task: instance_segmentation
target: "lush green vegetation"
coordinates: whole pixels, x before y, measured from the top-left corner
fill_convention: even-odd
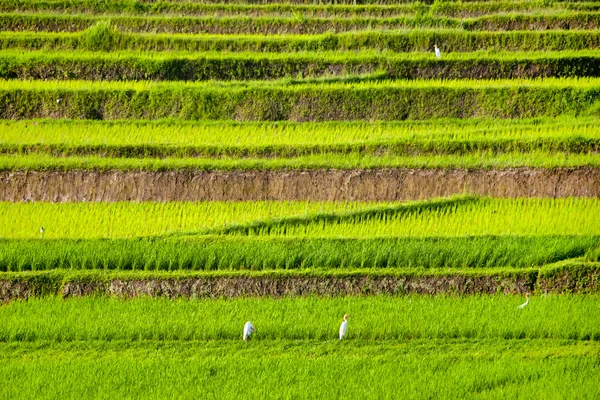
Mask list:
[[[465,120],[439,120],[416,122],[385,122],[373,123],[355,122],[293,123],[287,122],[263,123],[156,121],[55,121],[49,120],[0,122],[0,170],[144,170],[151,171],[174,170],[265,170],[333,168],[344,169],[394,167],[415,168],[487,168],[532,167],[544,168],[597,166],[599,162],[600,137],[597,130],[597,118],[563,118],[558,119],[508,120],[503,121],[483,119]]]
[[[54,200],[69,198],[79,176],[119,177],[120,171],[169,171],[123,174],[138,188],[137,176],[185,176],[180,186],[197,176],[286,176],[288,170],[319,169],[305,174],[345,174],[355,180],[377,171],[327,171],[331,169],[436,168],[432,171],[391,171],[409,174],[509,174],[517,185],[537,174],[554,177],[554,195],[581,183],[585,194],[600,166],[599,95],[600,3],[584,1],[467,1],[357,0],[190,0],[6,0],[0,2],[0,168],[7,195],[24,203],[0,203],[0,398],[355,398],[599,398],[600,202],[599,198],[533,199],[452,198],[409,203],[291,202],[40,203],[37,189],[57,191]],[[258,329],[249,344],[241,341],[241,328],[250,319]],[[340,343],[336,335],[345,313],[350,314],[348,336]],[[508,171],[462,171],[458,169],[525,167]],[[533,294],[527,308],[517,309],[526,290]],[[553,195],[539,185],[526,193]],[[440,59],[433,54],[434,44],[441,48]]]
[[[438,398],[445,399],[482,397],[495,398],[543,397],[549,399],[598,397],[597,343],[559,340],[465,340],[353,341],[342,344],[312,340],[305,341],[271,340],[254,342],[247,346],[236,342],[205,342],[167,341],[55,342],[13,343],[0,345],[0,395],[7,398],[74,399],[122,397],[149,398],[230,398],[246,396],[265,397],[267,393],[279,398],[329,398],[346,397],[375,398],[400,396],[418,399]]]
[[[168,271],[199,270],[253,270],[323,268],[328,269],[361,268],[473,268],[532,267],[567,259],[585,256],[591,257],[600,246],[600,236],[477,236],[479,237],[376,239],[301,239],[297,238],[273,239],[210,237],[189,240],[130,239],[46,240],[0,240],[0,271],[52,270],[58,268],[82,269]]]
[[[237,202],[160,203],[0,203],[0,236],[6,238],[40,238],[39,227],[45,226],[44,238],[123,238],[169,234],[178,235],[195,235],[210,234],[315,237],[445,237],[491,235],[600,235],[600,200],[592,198],[548,199],[494,199],[470,197],[457,197],[430,201],[375,205],[356,202]]]
[[[189,51],[197,52],[216,51],[288,52],[303,51],[359,51],[430,52],[437,42],[446,55],[455,52],[498,51],[573,51],[592,50],[600,47],[600,35],[597,30],[565,31],[561,30],[492,32],[485,31],[477,32],[444,29],[428,30],[361,31],[349,33],[314,35],[212,35],[158,34],[134,34],[119,32],[105,24],[82,32],[73,33],[55,32],[0,32],[0,49],[87,50]]]
[[[289,157],[324,153],[394,155],[406,156],[479,153],[488,151],[493,153],[546,151],[579,154],[599,151],[600,133],[597,129],[598,119],[592,118],[568,118],[521,120],[490,120],[486,119],[364,123],[356,122],[294,123],[287,122],[261,123],[158,121],[75,121],[68,120],[0,121],[0,152],[4,154],[20,154],[47,153],[55,156],[94,155],[113,157]]]
[[[597,110],[597,97],[600,87],[597,79],[485,80],[439,80],[381,81],[379,75],[353,79],[304,81],[239,82],[223,83],[219,82],[185,83],[65,81],[0,81],[0,117],[17,119],[45,117],[83,119],[157,119],[164,118],[218,120],[281,120],[304,121],[353,120],[412,120],[448,117],[460,118],[473,117],[520,118],[546,116],[595,114]]]
[[[256,299],[196,300],[139,299],[126,301],[110,298],[85,298],[68,300],[49,298],[10,303],[0,308],[0,339],[4,342],[15,342],[45,340],[55,341],[126,340],[130,341],[159,340],[240,340],[243,323],[249,319],[258,328],[254,340],[337,340],[337,329],[344,313],[351,316],[348,340],[459,339],[542,339],[599,340],[600,336],[597,296],[535,296],[527,308],[518,311],[516,307],[523,302],[521,296],[488,296],[449,297],[443,296],[367,297]]]
[[[513,1],[475,2],[454,2],[448,1],[431,3],[425,2],[402,2],[382,5],[363,2],[346,4],[340,1],[297,4],[281,1],[273,3],[263,2],[256,4],[249,2],[236,2],[224,4],[219,2],[162,1],[158,3],[143,1],[107,2],[100,0],[57,0],[51,1],[29,0],[5,0],[0,6],[0,11],[7,12],[20,11],[84,13],[89,14],[124,14],[159,15],[172,14],[176,15],[235,16],[265,16],[350,18],[355,17],[388,17],[402,15],[437,15],[466,17],[511,12],[529,13],[573,10],[586,11],[598,11],[600,7],[597,2],[581,2]]]
[[[356,53],[352,52],[260,53],[154,53],[148,54],[136,52],[107,53],[57,52],[50,53],[46,51],[24,53],[12,50],[0,52],[0,79],[46,79],[71,80],[76,79],[99,80],[189,80],[193,81],[212,80],[266,80],[286,78],[350,75],[365,73],[380,73],[388,79],[442,78],[446,79],[477,78],[566,77],[587,77],[600,76],[597,54],[591,51],[547,53],[449,53],[440,61],[431,53]]]
[[[598,199],[532,199],[508,200],[464,198],[372,207],[355,203],[283,203],[279,202],[217,203],[98,203],[60,204],[38,203],[0,203],[4,240],[0,241],[0,271],[51,270],[57,268],[87,269],[146,270],[253,270],[315,268],[472,268],[531,267],[583,256],[594,260],[600,246]],[[44,238],[40,238],[39,226],[45,227]]]

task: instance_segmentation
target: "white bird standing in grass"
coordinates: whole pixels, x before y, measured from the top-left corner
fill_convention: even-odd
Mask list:
[[[517,307],[519,309],[521,309],[525,307],[529,304],[529,293],[526,293],[525,295],[526,299],[525,303],[524,303]]]
[[[435,57],[436,56],[439,60],[441,57],[441,52],[436,43],[434,46]]]
[[[45,230],[43,227],[40,227],[41,238],[43,239]]]
[[[344,315],[344,319],[340,326],[339,333],[339,339],[342,340],[345,336],[347,332],[348,321],[349,315],[345,314],[347,315]]]
[[[248,340],[251,335],[251,334],[255,332],[255,328],[251,323],[250,321],[249,321],[245,323],[243,331],[243,340],[246,341]]]

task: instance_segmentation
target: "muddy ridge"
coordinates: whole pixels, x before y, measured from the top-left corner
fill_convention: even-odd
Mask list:
[[[113,279],[109,281],[95,280],[69,281],[56,288],[41,288],[35,282],[23,280],[9,281],[0,280],[0,302],[31,298],[57,294],[63,298],[97,295],[103,295],[122,298],[153,297],[180,298],[290,297],[301,296],[351,296],[420,294],[424,295],[447,294],[463,295],[503,293],[508,294],[524,293],[532,290],[534,284],[528,275],[511,277],[450,275],[446,276],[390,276],[324,277],[231,277],[176,279],[147,279],[131,280]]]
[[[119,171],[104,172],[90,171],[50,172],[40,171],[18,172],[0,172],[0,201],[48,201],[55,202],[88,201],[195,201],[204,200],[227,201],[262,200],[350,200],[373,201],[416,200],[466,193],[475,195],[499,197],[600,197],[600,169],[587,168],[565,169],[552,169],[513,168],[498,170],[431,169],[328,170],[292,171],[212,171],[127,172]]]

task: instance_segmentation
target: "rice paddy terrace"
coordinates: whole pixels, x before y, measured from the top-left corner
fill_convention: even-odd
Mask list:
[[[589,1],[234,0],[2,0],[0,10],[0,398],[328,398],[600,398],[600,344],[600,3]],[[240,339],[246,320],[258,328],[247,344]],[[341,342],[336,335],[344,314],[350,315],[347,335]],[[527,305],[520,309],[525,293],[532,293]]]

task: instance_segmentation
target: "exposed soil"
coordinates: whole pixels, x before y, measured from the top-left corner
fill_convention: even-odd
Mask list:
[[[600,169],[583,168],[577,169],[541,169],[519,168],[501,170],[421,169],[277,171],[221,172],[180,171],[162,172],[105,172],[83,171],[59,172],[0,172],[0,201],[49,201],[53,202],[86,201],[185,201],[210,200],[218,201],[267,200],[351,200],[374,201],[415,200],[465,193],[477,195],[500,197],[600,197]]]
[[[461,275],[409,277],[395,276],[364,276],[350,277],[234,277],[170,279],[128,280],[114,279],[110,281],[70,281],[54,290],[48,285],[43,289],[37,282],[23,280],[0,281],[0,302],[57,294],[63,297],[76,297],[94,295],[105,295],[123,298],[132,298],[142,296],[176,298],[180,297],[191,298],[279,297],[316,295],[321,296],[353,296],[387,294],[391,295],[422,294],[426,295],[445,294],[467,295],[489,293],[522,293],[533,290],[533,283],[528,275],[509,277],[487,276],[473,277]]]

